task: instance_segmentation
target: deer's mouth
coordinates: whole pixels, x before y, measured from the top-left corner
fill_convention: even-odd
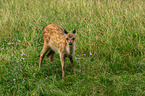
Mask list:
[[[68,45],[71,47],[72,47],[72,45]]]

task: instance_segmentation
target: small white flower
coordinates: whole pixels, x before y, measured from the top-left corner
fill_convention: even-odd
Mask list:
[[[11,45],[11,43],[6,43],[9,45]]]
[[[21,42],[19,39],[18,42]]]
[[[90,54],[91,55],[92,55],[91,51]]]
[[[21,60],[25,60],[25,58],[21,58]]]
[[[6,43],[9,45],[13,44],[15,43]]]
[[[22,56],[26,55],[24,54],[24,53],[20,55]]]

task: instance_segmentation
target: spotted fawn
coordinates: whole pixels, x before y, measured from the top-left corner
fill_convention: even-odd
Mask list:
[[[49,62],[52,62],[53,60],[53,56],[55,53],[59,53],[60,57],[60,59],[62,67],[62,78],[64,77],[65,73],[65,58],[68,57],[69,59],[74,72],[75,73],[74,67],[73,54],[75,50],[75,38],[76,28],[72,33],[68,33],[66,30],[59,26],[55,24],[52,24],[48,25],[44,28],[42,32],[44,41],[44,45],[42,50],[41,52],[39,66],[39,71],[42,64],[43,59],[45,55],[46,54],[49,60]]]

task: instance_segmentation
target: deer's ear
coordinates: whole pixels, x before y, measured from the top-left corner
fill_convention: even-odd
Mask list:
[[[74,35],[76,32],[76,27],[73,32]]]
[[[68,33],[64,28],[64,34],[68,34]]]

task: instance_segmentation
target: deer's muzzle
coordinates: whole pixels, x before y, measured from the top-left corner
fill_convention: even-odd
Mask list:
[[[72,46],[72,42],[69,42],[69,46]]]

